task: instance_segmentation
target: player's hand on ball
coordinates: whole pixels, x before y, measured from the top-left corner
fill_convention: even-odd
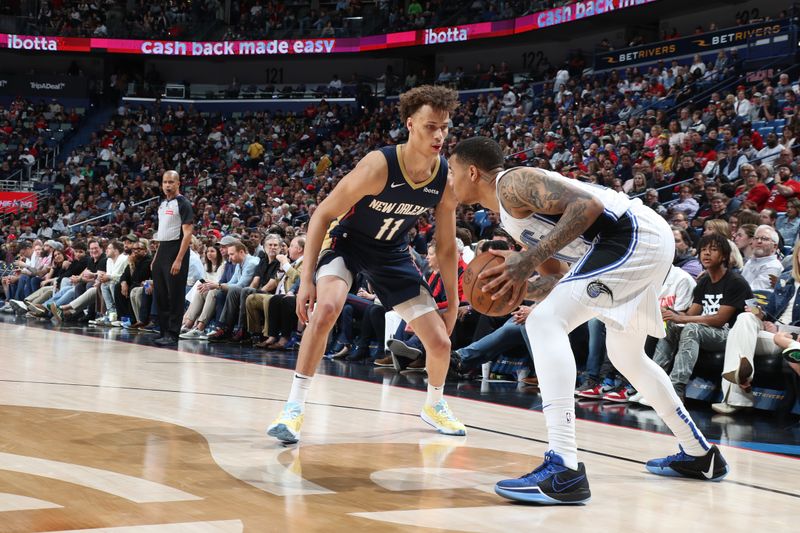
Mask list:
[[[478,278],[484,280],[489,279],[482,288],[483,292],[492,293],[492,300],[497,300],[507,293],[512,301],[516,301],[520,295],[525,293],[527,286],[527,281],[534,270],[524,260],[522,254],[513,251],[501,250],[488,250],[486,253],[505,258],[504,264],[485,270]]]

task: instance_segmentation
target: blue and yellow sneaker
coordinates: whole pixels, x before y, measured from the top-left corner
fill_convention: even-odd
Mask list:
[[[285,444],[292,444],[299,441],[300,434],[300,430],[304,417],[303,410],[300,404],[293,402],[288,402],[284,407],[281,413],[272,424],[268,427],[267,432],[268,435],[276,438]]]
[[[455,416],[451,411],[445,400],[441,399],[435,405],[425,405],[420,414],[422,420],[429,424],[442,434],[456,436],[462,436],[466,435],[466,427]]]
[[[577,471],[564,466],[562,457],[552,450],[545,453],[544,462],[530,473],[519,478],[500,481],[495,486],[495,492],[501,496],[516,501],[551,505],[560,504],[580,504],[589,502],[591,498],[590,490],[584,464],[579,462]]]
[[[712,446],[704,456],[689,456],[679,445],[680,453],[663,458],[650,460],[646,463],[646,467],[649,472],[659,475],[674,477],[684,477],[717,482],[726,477],[730,470],[728,465],[716,445]]]

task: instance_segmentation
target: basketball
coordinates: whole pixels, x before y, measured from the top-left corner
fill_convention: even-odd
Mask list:
[[[491,293],[481,291],[482,287],[488,280],[482,280],[478,277],[481,273],[504,263],[504,258],[487,252],[475,257],[469,264],[464,274],[462,283],[463,293],[474,310],[482,314],[490,316],[504,316],[515,310],[523,301],[525,292],[515,301],[511,301],[511,294],[507,293],[497,300],[491,300]]]

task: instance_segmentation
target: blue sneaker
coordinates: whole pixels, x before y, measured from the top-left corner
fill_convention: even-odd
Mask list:
[[[647,470],[653,474],[674,477],[684,477],[717,482],[725,478],[729,472],[730,468],[716,445],[712,445],[704,456],[697,457],[686,454],[681,446],[680,453],[663,458],[650,460],[646,464]]]
[[[576,471],[565,467],[561,457],[552,450],[545,453],[544,463],[530,473],[519,478],[500,481],[495,486],[495,491],[498,495],[512,500],[529,503],[550,504],[580,504],[589,502],[591,498],[590,490],[584,464],[580,462]]]

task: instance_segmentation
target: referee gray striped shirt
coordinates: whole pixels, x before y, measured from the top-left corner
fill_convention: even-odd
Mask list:
[[[158,210],[158,227],[155,239],[160,242],[180,241],[183,236],[181,225],[185,224],[191,224],[194,220],[194,216],[193,209],[190,202],[182,195],[178,195],[171,200],[163,199]]]

